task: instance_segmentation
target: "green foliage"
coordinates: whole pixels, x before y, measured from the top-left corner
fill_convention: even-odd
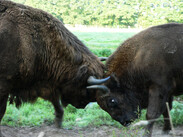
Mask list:
[[[154,25],[166,23],[171,22],[177,22],[182,23],[183,21],[182,16],[183,18],[183,13],[182,15],[183,9],[182,10],[183,4],[181,0],[151,0],[149,1],[145,0],[141,0],[140,2],[139,0],[139,5],[138,10],[139,14],[137,24],[140,26],[146,27]]]
[[[183,123],[183,104],[180,103],[176,101],[174,101],[173,104],[173,109],[171,110],[171,114],[173,123],[175,126],[180,125],[182,125]]]
[[[176,101],[180,101],[183,100],[183,95],[179,96],[178,95],[175,99]]]
[[[66,24],[70,24],[75,25],[75,24],[90,25],[104,26],[121,27],[145,27],[165,23],[172,22],[176,22],[183,23],[183,4],[182,0],[148,0],[150,1],[144,0],[122,0],[124,1],[118,0],[46,0],[48,1],[42,0],[11,0],[13,1],[41,9],[50,13],[61,20]]]

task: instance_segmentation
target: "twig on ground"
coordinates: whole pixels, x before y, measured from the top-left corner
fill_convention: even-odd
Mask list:
[[[169,105],[167,101],[166,104],[166,105],[168,112],[170,123],[173,135],[173,137],[175,137],[175,133],[172,120],[170,113]]]

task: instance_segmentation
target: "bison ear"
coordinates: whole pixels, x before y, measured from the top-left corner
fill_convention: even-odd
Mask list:
[[[75,78],[76,81],[83,81],[81,80],[85,79],[86,75],[88,71],[88,66],[87,65],[84,65],[80,66],[76,74],[74,75],[76,75]]]
[[[120,88],[120,82],[118,78],[115,73],[112,73],[111,75],[111,79],[113,82],[114,80],[118,88],[119,86]]]

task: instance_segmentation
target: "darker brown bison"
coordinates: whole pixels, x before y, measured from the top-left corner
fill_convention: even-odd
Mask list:
[[[61,21],[60,21],[44,11],[19,4],[10,1],[2,0],[0,2],[0,120],[2,119],[6,109],[7,101],[14,102],[18,106],[25,102],[34,102],[39,97],[50,101],[54,106],[56,118],[55,119],[56,125],[59,126],[62,120],[63,114],[63,110],[60,104],[60,98],[63,106],[70,104],[78,108],[83,108],[91,101],[96,101],[96,93],[94,89],[93,92],[87,92],[86,88],[88,84],[87,81],[89,76],[93,75],[99,78],[103,76],[104,65],[100,61],[95,55],[91,53],[87,47],[75,36],[65,28]]]
[[[87,88],[101,89],[102,91],[97,98],[97,101],[100,106],[111,115],[111,117],[118,121],[125,126],[127,125],[139,116],[141,109],[147,109],[147,115],[146,113],[147,120],[157,119],[161,114],[164,116],[164,126],[163,131],[167,132],[171,129],[168,115],[166,106],[166,102],[168,102],[171,109],[172,105],[173,96],[183,94],[183,24],[171,23],[173,24],[166,24],[153,27],[147,29],[139,33],[125,41],[108,59],[106,65],[107,71],[105,76],[110,76],[110,79],[103,84],[105,85],[94,85]],[[149,123],[146,128],[145,136],[151,136],[154,121]]]

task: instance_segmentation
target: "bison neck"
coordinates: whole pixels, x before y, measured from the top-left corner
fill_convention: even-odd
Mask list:
[[[126,91],[126,90],[132,92],[135,99],[137,99],[139,104],[142,109],[146,108],[148,104],[149,83],[149,81],[145,75],[144,73],[143,75],[141,71],[133,71],[127,70],[129,71],[123,74],[124,75],[117,77],[119,78],[120,86],[121,87]]]

